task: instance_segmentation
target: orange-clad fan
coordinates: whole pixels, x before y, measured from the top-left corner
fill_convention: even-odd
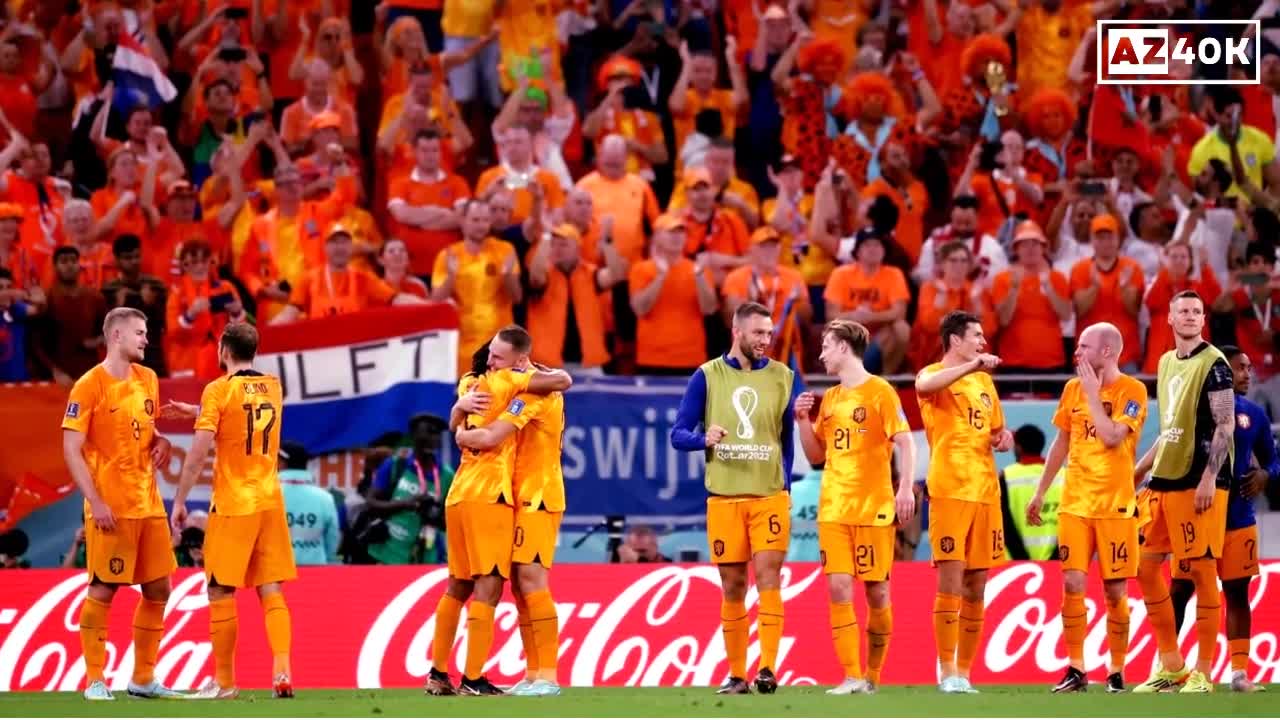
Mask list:
[[[389,230],[393,236],[403,240],[412,257],[412,273],[422,277],[428,277],[434,267],[436,255],[442,250],[460,239],[457,205],[470,197],[470,189],[464,179],[443,169],[441,163],[443,156],[442,138],[435,131],[428,129],[419,132],[414,139],[415,167],[407,176],[392,181],[388,195],[387,209],[392,219]]]
[[[56,246],[65,242],[61,218],[65,200],[60,184],[51,175],[52,161],[48,144],[18,139],[10,143],[0,155],[0,167],[9,168],[14,164],[12,153],[16,153],[17,169],[6,169],[0,177],[0,201],[15,204],[24,210],[24,218],[21,227],[20,242],[37,266],[45,266]]]
[[[853,251],[854,262],[837,268],[829,278],[824,295],[828,319],[844,318],[863,324],[872,335],[873,343],[881,354],[882,372],[888,374],[897,372],[906,356],[910,327],[906,320],[906,310],[910,297],[905,277],[900,269],[884,264],[885,242],[878,230],[868,227],[856,233]]]
[[[531,356],[534,361],[553,367],[574,367],[599,371],[611,359],[606,343],[603,307],[598,297],[625,278],[626,262],[610,243],[601,247],[606,263],[603,267],[582,255],[581,234],[576,226],[564,223],[556,226],[534,249],[529,262],[529,295],[528,324],[530,333],[537,338]]]
[[[391,238],[385,241],[378,255],[378,263],[381,269],[383,281],[399,292],[418,297],[425,300],[430,298],[430,289],[424,280],[410,273],[412,257],[404,241],[397,238]]]
[[[554,173],[535,164],[531,135],[526,128],[515,126],[507,129],[500,139],[499,153],[501,158],[500,164],[483,172],[476,183],[476,195],[484,196],[494,185],[501,184],[513,193],[515,203],[511,223],[520,225],[530,216],[534,202],[532,187],[535,183],[541,187],[544,200],[544,210],[556,210],[564,205],[564,191]]]
[[[689,204],[682,214],[684,218],[685,254],[701,264],[709,271],[714,282],[719,287],[728,271],[745,263],[744,257],[749,246],[749,230],[738,214],[718,207],[714,186],[709,172],[700,166],[684,170],[682,185],[687,188]]]
[[[1023,221],[1014,232],[1013,249],[1018,261],[993,279],[991,293],[1001,331],[998,337],[997,347],[1004,371],[1058,371],[1065,365],[1061,323],[1071,317],[1072,311],[1067,277],[1050,268],[1046,255],[1048,242],[1039,226],[1033,221]]]
[[[685,256],[688,220],[682,215],[666,214],[656,219],[650,258],[634,265],[629,274],[631,306],[637,317],[636,359],[642,374],[686,376],[706,360],[706,333],[702,318],[714,314],[718,304],[709,269]]]
[[[166,316],[166,331],[164,336],[166,363],[171,376],[192,375],[205,381],[219,376],[217,340],[228,323],[245,321],[247,317],[238,293],[233,285],[216,277],[210,266],[211,251],[208,245],[200,240],[184,244],[180,258],[182,275],[170,286]]]
[[[137,159],[133,151],[122,146],[114,152],[107,161],[108,173],[108,185],[92,194],[91,201],[96,219],[95,231],[99,239],[109,241],[118,235],[131,234],[139,236],[147,244],[150,238],[154,220],[154,209],[144,206],[140,198],[141,180]]]
[[[1142,357],[1138,323],[1145,283],[1142,268],[1135,259],[1120,256],[1122,230],[1116,218],[1107,212],[1094,216],[1090,226],[1091,240],[1094,257],[1077,262],[1071,270],[1070,284],[1078,326],[1086,327],[1099,323],[1111,323],[1122,335],[1123,347],[1118,363],[1123,372],[1136,372]]]
[[[774,324],[774,340],[768,356],[786,363],[793,350],[800,352],[803,348],[803,334],[800,330],[812,320],[812,309],[804,280],[799,271],[781,264],[782,248],[780,233],[772,227],[764,226],[757,229],[750,238],[751,247],[747,255],[747,263],[729,272],[721,288],[724,299],[722,314],[729,323],[739,306],[747,302],[759,303],[771,311]]]

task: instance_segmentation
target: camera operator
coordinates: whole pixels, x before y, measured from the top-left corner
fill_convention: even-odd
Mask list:
[[[443,464],[438,456],[443,431],[447,428],[446,420],[426,413],[414,416],[408,424],[412,451],[398,453],[385,461],[377,470],[365,495],[368,504],[365,513],[369,520],[358,537],[366,547],[369,560],[378,564],[444,563],[443,504],[454,475],[454,469]]]

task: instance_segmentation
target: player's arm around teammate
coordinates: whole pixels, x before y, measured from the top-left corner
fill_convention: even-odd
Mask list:
[[[895,525],[911,521],[916,509],[913,488],[915,446],[896,392],[890,384],[866,371],[862,359],[871,338],[865,326],[849,320],[834,320],[827,325],[823,338],[821,358],[827,372],[838,376],[841,384],[828,390],[818,408],[814,394],[805,392],[796,399],[795,409],[802,446],[810,463],[825,467],[818,511],[818,529],[822,563],[828,582],[831,627],[836,654],[844,672],[843,682],[828,694],[872,693],[879,681],[892,630],[892,620],[888,582],[895,544]],[[868,608],[868,672],[864,678],[861,668],[861,638],[853,606],[855,580],[864,581]],[[891,466],[895,449],[901,462],[900,482],[896,494],[892,484]]]
[[[107,313],[102,330],[107,346],[106,359],[75,382],[62,423],[64,458],[71,476],[85,498],[86,563],[90,586],[79,619],[82,647],[85,660],[86,700],[113,700],[105,681],[107,625],[111,602],[120,586],[138,584],[142,592],[133,619],[135,662],[128,693],[143,697],[172,697],[177,695],[154,678],[166,604],[170,593],[170,573],[177,567],[155,475],[157,467],[167,462],[171,444],[154,430],[159,400],[159,385],[155,372],[141,365],[148,342],[145,315],[136,309],[119,308]]]

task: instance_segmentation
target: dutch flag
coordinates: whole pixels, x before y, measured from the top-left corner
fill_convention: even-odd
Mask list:
[[[122,32],[119,37],[112,64],[112,78],[115,84],[114,107],[122,109],[145,105],[151,109],[169,102],[177,96],[177,90],[137,38]]]

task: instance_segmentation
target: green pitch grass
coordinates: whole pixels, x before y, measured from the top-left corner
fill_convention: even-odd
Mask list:
[[[1221,691],[1210,695],[1108,695],[1100,684],[1085,694],[1054,696],[1046,686],[981,686],[981,694],[943,696],[930,686],[886,687],[875,696],[829,697],[822,688],[784,688],[774,696],[721,697],[704,688],[567,688],[562,696],[550,698],[478,697],[428,698],[417,690],[300,690],[293,700],[273,700],[268,692],[243,693],[239,700],[203,702],[130,700],[120,693],[112,703],[87,703],[74,693],[0,693],[0,716],[51,717],[467,717],[841,717],[870,716],[945,717],[1257,717],[1274,715],[1280,686],[1272,686],[1270,692],[1244,695]]]

